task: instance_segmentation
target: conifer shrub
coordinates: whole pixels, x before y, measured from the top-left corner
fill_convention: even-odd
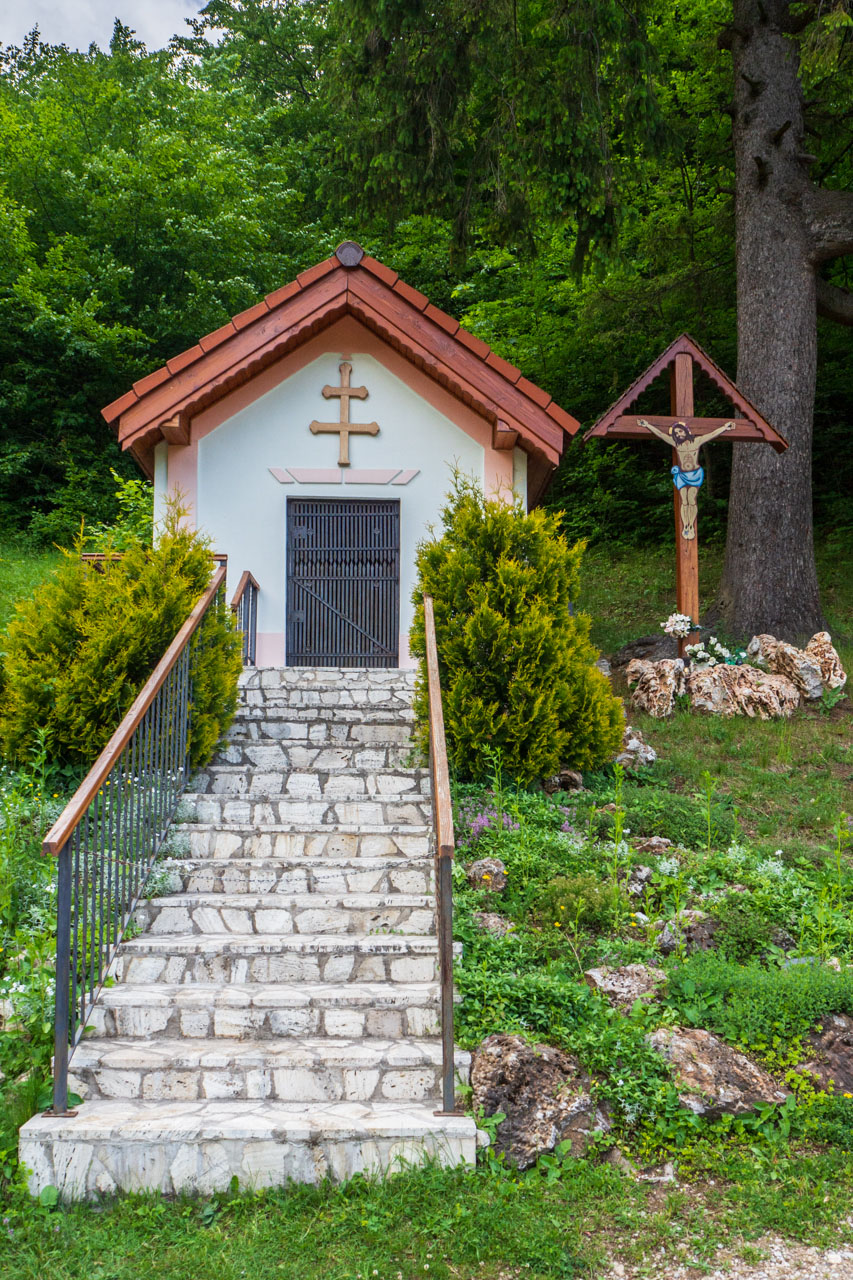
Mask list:
[[[521,504],[486,499],[476,482],[457,474],[442,513],[443,530],[420,543],[417,552],[418,580],[414,597],[416,613],[410,641],[412,653],[422,661],[415,702],[420,745],[428,745],[428,697],[426,681],[423,593],[433,597],[449,759],[459,779],[481,780],[489,776],[497,750],[507,775],[524,784],[556,772],[562,766],[594,770],[619,750],[624,722],[621,702],[594,663],[598,655],[589,638],[590,618],[571,611],[571,602],[578,598],[583,541],[570,546],[560,531],[560,515],[538,509],[526,514]]]
[[[209,541],[182,526],[180,509],[169,511],[153,549],[137,539],[127,541],[122,557],[99,568],[80,560],[79,545],[29,599],[20,603],[6,633],[3,659],[0,747],[11,762],[25,762],[36,743],[43,740],[51,760],[85,768],[92,764],[209,583],[212,567]],[[210,608],[192,643],[192,719],[189,759],[194,766],[208,759],[236,710],[238,673],[241,667],[240,638],[228,607]]]

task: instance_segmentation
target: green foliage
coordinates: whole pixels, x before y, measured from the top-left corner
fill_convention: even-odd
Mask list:
[[[697,953],[670,973],[668,1002],[687,1023],[712,1030],[734,1043],[760,1050],[769,1050],[776,1040],[787,1045],[805,1034],[829,1014],[853,1012],[853,970],[838,972],[814,961],[783,968],[766,968],[755,962],[742,966],[712,953]]]
[[[727,959],[743,963],[766,953],[770,945],[774,931],[772,923],[766,919],[750,904],[744,903],[740,894],[727,899],[714,910],[714,917],[719,925],[714,936],[715,945]]]
[[[423,593],[433,596],[449,757],[460,777],[487,777],[491,751],[499,750],[506,774],[524,783],[557,770],[562,764],[591,769],[611,757],[618,748],[623,726],[621,702],[613,697],[607,679],[593,666],[596,654],[589,640],[590,619],[569,610],[578,593],[583,543],[570,547],[559,531],[559,519],[538,509],[526,514],[520,505],[485,498],[476,484],[458,475],[442,513],[443,531],[418,545],[418,582],[414,596],[416,617],[410,641],[412,654],[424,660]],[[421,741],[426,742],[428,710],[424,669],[415,701]]]
[[[588,871],[568,876],[559,876],[548,883],[534,909],[537,918],[543,927],[558,927],[567,929],[582,927],[594,933],[601,933],[615,926],[628,912],[627,900],[619,886]]]
[[[695,849],[707,846],[707,812],[705,799],[677,793],[658,785],[640,787],[626,784],[624,790],[624,827],[634,836],[661,836],[687,848]],[[727,847],[735,833],[735,820],[731,804],[726,798],[711,801],[711,844],[715,847]],[[613,813],[604,812],[597,814],[598,830],[603,834],[613,830],[615,817]],[[611,792],[606,789],[601,795],[601,801],[612,799]]]
[[[20,602],[8,630],[3,668],[5,693],[0,721],[0,743],[11,760],[24,761],[40,733],[51,758],[74,764],[91,765],[209,582],[212,565],[207,540],[181,526],[179,511],[168,515],[155,548],[149,549],[139,542],[130,542],[121,560],[106,563],[103,573],[68,552],[64,562],[30,599]],[[225,608],[211,612],[194,645],[194,713],[191,740],[192,763],[206,759],[229,722],[236,705],[236,678],[240,668],[239,639]]]
[[[149,547],[153,539],[153,489],[148,482],[138,477],[123,478],[112,468],[111,472],[116,488],[115,496],[117,511],[116,520],[111,524],[98,523],[90,526],[85,532],[85,546],[92,551],[123,552],[134,543]]]

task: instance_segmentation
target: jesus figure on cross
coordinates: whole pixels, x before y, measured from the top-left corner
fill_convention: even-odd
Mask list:
[[[665,432],[644,419],[637,419],[639,425],[664,442],[674,448],[678,462],[671,470],[675,487],[681,496],[682,537],[688,540],[695,539],[698,491],[704,480],[704,470],[699,464],[699,451],[702,445],[735,428],[735,422],[729,422],[698,437],[694,435],[684,422],[677,422]]]

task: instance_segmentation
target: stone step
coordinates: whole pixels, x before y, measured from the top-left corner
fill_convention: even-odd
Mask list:
[[[411,741],[414,713],[411,708],[394,711],[359,708],[290,708],[285,705],[245,705],[239,704],[228,732],[229,740],[249,737],[324,745],[399,745]]]
[[[76,1115],[67,1117],[36,1115],[21,1129],[20,1156],[22,1167],[29,1169],[29,1191],[36,1197],[46,1186],[56,1187],[63,1201],[92,1200],[118,1192],[154,1191],[167,1195],[186,1193],[205,1195],[227,1190],[234,1176],[245,1190],[286,1186],[289,1181],[320,1183],[323,1179],[346,1180],[358,1173],[380,1175],[405,1165],[435,1162],[443,1166],[474,1165],[476,1153],[476,1128],[470,1116],[436,1116],[434,1103],[420,1104],[387,1102],[306,1104],[261,1102],[214,1102],[158,1103],[101,1100],[83,1104]]]
[[[371,745],[361,744],[347,744],[339,746],[322,746],[278,741],[272,737],[258,740],[232,741],[215,755],[205,772],[223,767],[240,766],[248,770],[276,772],[282,774],[300,770],[311,769],[327,775],[337,773],[379,773],[407,770],[412,748],[407,743]]]
[[[389,824],[367,824],[359,828],[342,824],[328,824],[319,831],[316,825],[263,823],[258,824],[198,822],[171,826],[168,848],[171,857],[186,857],[212,859],[305,859],[318,862],[336,858],[357,859],[390,858],[421,859],[432,854],[430,826],[413,824],[400,827]]]
[[[367,799],[358,800],[300,799],[285,794],[267,795],[264,799],[232,797],[204,793],[186,792],[180,802],[176,816],[177,823],[236,824],[258,827],[270,825],[297,826],[379,826],[422,827],[429,824],[431,816],[431,803],[422,796],[407,800],[404,796],[397,800]]]
[[[189,861],[166,859],[155,866],[146,890],[153,897],[164,894],[185,893],[278,895],[354,893],[359,894],[432,894],[434,890],[433,861],[427,857],[382,857],[325,858],[307,865],[303,858],[208,858]]]
[[[367,1037],[397,1039],[403,1036],[428,1037],[440,1035],[440,1001],[438,984],[365,983],[325,984],[232,984],[225,986],[202,984],[169,984],[133,985],[128,983],[104,989],[88,1020],[93,1034],[99,1037],[148,1038],[220,1038],[262,1040],[292,1036]]]
[[[329,771],[314,769],[279,770],[267,767],[223,763],[209,766],[193,775],[188,784],[188,792],[200,795],[212,795],[252,799],[280,798],[303,801],[343,801],[371,799],[381,802],[391,800],[428,799],[430,794],[430,776],[428,770],[417,769]]]
[[[337,897],[311,893],[292,896],[280,894],[252,895],[213,892],[176,894],[141,902],[133,914],[138,927],[152,936],[169,935],[255,935],[269,937],[292,934],[432,934],[435,928],[434,900],[425,895],[361,893]]]
[[[437,938],[426,935],[328,935],[294,934],[268,938],[257,935],[164,935],[156,937],[149,934],[122,942],[110,972],[115,981],[142,984],[162,982],[171,984],[284,983],[400,982],[406,984],[438,981]]]
[[[271,1040],[86,1038],[77,1043],[69,1065],[69,1088],[86,1100],[97,1097],[151,1100],[240,1099],[264,1099],[293,1102],[441,1100],[441,1040],[410,1038],[403,1040],[362,1038],[294,1037]],[[468,1070],[471,1055],[457,1049],[455,1066],[460,1076]]]
[[[413,693],[412,686],[389,683],[380,687],[354,686],[311,686],[291,685],[255,687],[244,686],[240,691],[240,704],[246,708],[279,706],[293,709],[351,709],[361,714],[378,710],[411,713]]]
[[[239,674],[239,688],[278,687],[296,686],[305,687],[312,686],[330,688],[343,686],[347,687],[397,685],[413,688],[418,672],[413,668],[353,666],[341,667],[307,666],[282,666],[246,668]]]

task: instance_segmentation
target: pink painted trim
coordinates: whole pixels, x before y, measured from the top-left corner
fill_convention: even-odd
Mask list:
[[[513,502],[513,455],[511,450],[495,450],[490,448],[486,450],[485,459],[484,489],[487,497],[497,499],[509,503]]]
[[[285,469],[274,467],[270,467],[269,470],[271,475],[281,484],[290,484],[294,483],[293,477]]]
[[[269,666],[279,667],[283,665],[285,660],[285,633],[268,633],[258,632],[256,647],[256,665],[260,667]]]
[[[344,484],[387,485],[399,473],[397,468],[391,469],[348,469],[344,474]]]
[[[182,505],[187,508],[187,523],[190,528],[197,528],[198,522],[197,509],[198,442],[195,438],[187,446],[169,446],[167,458],[167,478],[166,491],[169,496],[178,497]]]
[[[406,485],[420,473],[418,469],[401,471],[392,481],[392,485],[398,485],[402,486]]]
[[[341,469],[301,468],[289,468],[291,474],[298,484],[341,484]]]

